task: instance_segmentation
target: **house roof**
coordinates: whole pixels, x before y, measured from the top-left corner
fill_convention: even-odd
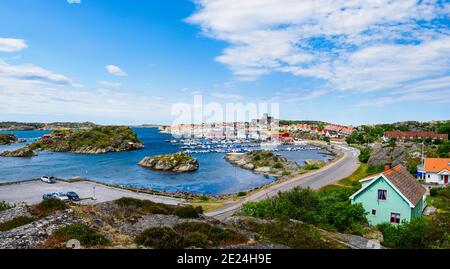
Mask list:
[[[424,161],[424,168],[425,172],[439,172],[445,169],[449,171],[450,171],[450,158],[425,158]]]
[[[373,180],[371,182],[350,197],[352,199],[375,182],[381,177],[385,178],[398,193],[409,202],[410,206],[414,207],[421,200],[423,196],[426,192],[426,189],[400,164],[392,168],[379,174],[373,175],[360,181],[364,181]]]

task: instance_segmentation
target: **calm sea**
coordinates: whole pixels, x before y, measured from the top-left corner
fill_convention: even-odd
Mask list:
[[[67,153],[38,152],[38,156],[31,158],[0,158],[0,182],[10,182],[28,179],[39,178],[43,175],[50,175],[61,178],[81,177],[118,185],[142,187],[168,191],[189,191],[195,193],[215,194],[232,193],[249,190],[271,182],[275,179],[255,174],[250,171],[238,168],[230,164],[223,159],[225,153],[191,154],[199,159],[200,169],[192,173],[180,174],[168,172],[159,172],[143,168],[136,164],[146,156],[177,152],[180,148],[164,140],[172,139],[171,135],[159,133],[156,128],[134,128],[137,135],[146,146],[143,150],[95,155],[83,155]],[[324,150],[307,150],[291,152],[277,152],[302,165],[305,159],[315,159],[326,160],[330,157]],[[50,131],[2,131],[2,133],[13,133],[19,138],[27,139],[29,144]],[[0,146],[0,151],[11,150],[24,146],[24,143],[5,146]]]

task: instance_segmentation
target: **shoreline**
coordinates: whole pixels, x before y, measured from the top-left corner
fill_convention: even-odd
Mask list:
[[[199,200],[209,198],[205,201],[214,202],[233,199],[231,200],[241,199],[261,190],[280,184],[293,178],[300,175],[304,175],[321,170],[326,167],[342,158],[343,156],[342,152],[331,147],[332,145],[325,144],[320,142],[317,142],[312,145],[319,146],[334,154],[333,158],[326,162],[325,162],[324,166],[319,169],[313,170],[309,170],[303,173],[286,176],[277,177],[273,182],[245,191],[235,193],[217,194],[200,194],[182,191],[172,192],[147,188],[143,188],[126,186],[106,183],[95,180],[83,178],[57,179],[58,180],[69,183],[84,181],[98,184],[114,188],[131,191],[137,193],[141,193],[150,194],[182,199],[189,201]],[[23,183],[35,181],[40,181],[40,179],[26,179],[22,180],[9,182],[4,182],[0,183],[0,187],[3,186],[16,185]],[[240,197],[239,193],[246,193]],[[307,141],[308,144],[315,141]]]

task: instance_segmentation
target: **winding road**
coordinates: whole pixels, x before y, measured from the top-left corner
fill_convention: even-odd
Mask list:
[[[225,206],[215,210],[205,213],[206,216],[212,217],[222,221],[228,217],[232,216],[234,212],[238,211],[244,203],[258,201],[276,196],[280,192],[288,191],[296,187],[301,187],[305,188],[318,189],[324,186],[335,182],[350,175],[358,168],[359,164],[358,157],[359,153],[357,149],[342,145],[334,145],[334,147],[342,152],[343,156],[338,160],[316,171],[294,177],[286,181],[268,187],[256,192],[241,200],[228,203]]]

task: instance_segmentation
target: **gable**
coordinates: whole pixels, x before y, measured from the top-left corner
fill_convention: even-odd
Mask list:
[[[389,197],[393,195],[397,196],[404,204],[412,208],[416,207],[415,206],[383,175],[373,178],[370,182],[366,182],[363,187],[351,196],[350,197],[351,200],[362,199],[366,198],[363,196],[372,195],[374,189],[376,191],[379,189],[383,189],[388,191],[388,201],[396,200]],[[374,199],[377,197],[370,197],[370,199]]]

